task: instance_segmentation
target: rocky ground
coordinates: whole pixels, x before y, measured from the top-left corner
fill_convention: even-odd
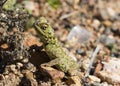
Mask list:
[[[120,9],[120,0],[62,0],[6,0],[1,0],[0,3],[0,86],[120,86]],[[72,57],[77,61],[80,66],[81,77],[75,76],[70,77],[66,74],[58,69],[55,69],[51,67],[41,68],[40,66],[42,63],[49,62],[49,59],[43,48],[42,50],[42,44],[39,39],[38,35],[34,29],[34,24],[35,20],[39,18],[39,16],[44,16],[48,21],[51,25],[55,31],[56,36],[59,40],[65,51]],[[91,63],[91,59],[92,55],[97,51],[99,52],[95,54],[95,59],[93,63],[93,66],[89,68],[89,66]],[[86,74],[90,68],[90,73]],[[21,8],[24,7],[24,9]],[[84,76],[87,75],[87,77]]]

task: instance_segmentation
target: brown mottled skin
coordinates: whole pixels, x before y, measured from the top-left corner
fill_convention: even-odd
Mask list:
[[[54,32],[53,28],[51,27],[49,23],[47,23],[47,21],[44,17],[40,17],[40,19],[38,19],[35,23],[35,28],[40,38],[43,43],[44,48],[46,52],[51,60],[50,62],[43,64],[44,65],[51,66],[55,65],[58,69],[66,73],[69,73],[71,75],[75,75],[77,71],[75,71],[79,69],[78,63],[77,65],[77,62],[76,62],[64,52],[58,41],[58,40],[55,35]]]

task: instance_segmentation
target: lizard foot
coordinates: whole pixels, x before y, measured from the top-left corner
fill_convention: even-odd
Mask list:
[[[50,67],[50,64],[48,63],[44,63],[39,66],[43,67]]]

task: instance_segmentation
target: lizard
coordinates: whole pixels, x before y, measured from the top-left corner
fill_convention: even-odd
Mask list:
[[[60,44],[60,43],[55,35],[54,31],[50,24],[49,24],[45,18],[46,17],[40,17],[34,24],[36,32],[37,32],[39,37],[40,37],[41,42],[43,43],[43,47],[45,50],[45,51],[49,57],[51,61],[47,63],[43,63],[42,65],[47,66],[57,66],[55,67],[62,71],[69,74],[70,75],[76,75],[79,69],[79,66],[77,62],[72,59],[74,58],[69,57],[64,51],[61,45]]]

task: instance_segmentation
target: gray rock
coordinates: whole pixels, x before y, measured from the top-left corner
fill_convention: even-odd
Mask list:
[[[117,41],[113,38],[105,35],[101,35],[101,36],[98,40],[105,45],[108,45],[113,44]]]
[[[83,43],[85,43],[89,41],[91,36],[92,35],[90,31],[88,31],[84,28],[79,25],[75,25],[77,26],[74,26],[70,32],[67,37],[67,40],[73,40],[73,39],[78,41],[78,42],[82,44]]]

